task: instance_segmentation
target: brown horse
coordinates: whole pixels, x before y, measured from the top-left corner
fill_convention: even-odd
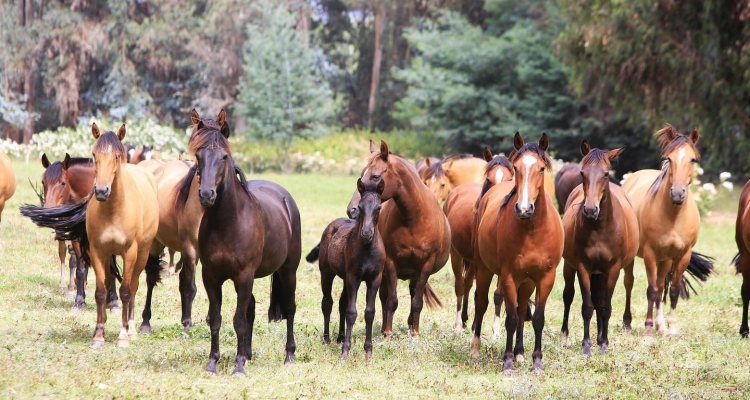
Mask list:
[[[668,319],[670,334],[677,334],[676,306],[680,295],[687,297],[689,293],[683,282],[683,274],[686,269],[699,279],[705,280],[713,267],[710,260],[691,250],[697,241],[700,225],[700,216],[690,188],[695,166],[700,156],[696,144],[700,136],[696,128],[688,135],[680,134],[674,127],[668,125],[655,134],[662,151],[662,170],[642,170],[632,174],[624,181],[623,188],[631,200],[640,224],[638,256],[643,258],[648,278],[648,287],[647,291],[648,307],[644,336],[653,337],[653,313],[654,305],[657,310],[656,326],[660,334],[667,334],[662,308],[662,296],[666,286],[669,291],[671,309]],[[626,304],[624,321],[626,326],[630,325],[629,317],[630,311]]]
[[[128,157],[126,162],[133,164],[139,164],[144,161],[151,159],[152,155],[151,148],[147,145],[143,145],[140,149],[128,145],[126,148]]]
[[[42,193],[41,198],[43,207],[48,207],[60,205],[65,203],[64,196],[66,183],[64,180],[62,165],[59,161],[51,163],[44,152],[41,158],[41,162],[45,170],[42,176]],[[66,274],[66,260],[68,251],[65,241],[58,241],[58,255],[60,262],[60,276],[59,289],[67,291],[69,295],[75,295],[76,283],[75,284],[76,262],[75,257],[72,253],[69,268],[68,285],[65,284]]]
[[[247,182],[244,173],[234,164],[228,139],[230,132],[226,121],[220,118],[216,121],[219,128],[200,121],[195,125],[188,146],[190,152],[195,154],[197,165],[196,172],[199,178],[198,199],[205,209],[199,229],[198,244],[204,285],[209,299],[208,321],[211,332],[211,349],[206,370],[214,374],[219,356],[219,332],[221,325],[222,284],[228,279],[233,281],[237,295],[237,306],[234,318],[234,325],[237,336],[237,353],[234,374],[244,374],[245,362],[252,357],[252,333],[255,315],[254,279],[272,275],[269,321],[287,319],[287,337],[285,363],[293,363],[296,346],[293,331],[295,311],[296,272],[301,256],[301,231],[299,210],[291,195],[276,183],[258,180]],[[184,179],[177,198],[176,209],[184,208],[194,180]]]
[[[554,180],[555,192],[558,210],[561,215],[564,214],[568,198],[575,188],[582,183],[582,173],[580,164],[576,163],[569,163],[564,165],[560,171],[556,175]]]
[[[427,281],[429,276],[439,271],[447,262],[450,249],[450,230],[447,219],[430,191],[420,180],[415,167],[403,158],[389,152],[387,144],[382,140],[379,150],[371,140],[370,145],[371,154],[360,179],[367,185],[376,184],[383,179],[385,186],[381,198],[383,202],[378,228],[383,239],[386,251],[386,260],[380,295],[383,312],[383,332],[387,338],[393,335],[392,327],[393,317],[398,304],[397,293],[397,279],[410,280],[411,310],[408,320],[411,335],[415,337],[419,335],[419,323],[420,315],[425,299],[430,307],[442,305]]]
[[[562,256],[564,235],[561,221],[550,197],[545,191],[545,170],[551,168],[551,162],[546,152],[549,142],[546,134],[542,135],[538,143],[525,143],[517,132],[513,140],[516,152],[511,159],[515,172],[515,182],[503,182],[493,187],[483,196],[478,209],[478,225],[475,243],[475,260],[477,271],[477,292],[475,296],[475,329],[471,347],[472,356],[477,358],[480,346],[482,320],[488,305],[488,294],[493,274],[499,275],[506,309],[506,324],[507,337],[503,371],[512,371],[514,355],[523,359],[523,324],[518,315],[525,315],[530,296],[536,289],[536,307],[532,319],[535,335],[532,370],[542,370],[542,351],[541,347],[546,301],[554,284],[556,268]],[[517,330],[516,347],[512,348],[514,335]]]
[[[421,178],[424,183],[433,193],[440,203],[444,201],[452,189],[464,183],[473,182],[481,184],[485,178],[485,172],[487,161],[474,157],[470,154],[462,154],[446,158],[439,162],[430,164],[424,174]]]
[[[740,330],[740,334],[743,338],[747,338],[750,331],[748,327],[748,305],[750,302],[750,181],[748,181],[743,188],[740,198],[738,212],[736,222],[736,233],[735,237],[739,252],[735,257],[733,261],[734,262],[738,273],[742,273],[743,282],[741,288],[742,304],[742,318]]]
[[[604,353],[608,345],[609,320],[612,312],[612,297],[621,269],[632,264],[638,249],[638,220],[625,192],[618,186],[610,182],[610,162],[623,151],[625,147],[609,151],[592,148],[585,139],[581,145],[582,158],[580,171],[583,183],[577,186],[568,198],[563,220],[565,235],[565,244],[563,253],[565,286],[563,296],[565,307],[561,333],[564,346],[568,336],[568,320],[570,308],[575,292],[574,285],[577,272],[583,300],[581,313],[584,321],[583,353],[590,357],[591,342],[589,332],[590,321],[595,310],[597,315],[597,344],[601,346],[600,351]],[[625,296],[630,302],[630,289]]]
[[[6,201],[14,195],[16,186],[15,175],[12,168],[11,162],[9,157],[3,153],[0,153],[0,222],[2,218],[2,213]]]
[[[415,164],[420,179],[424,179],[424,175],[429,167],[433,164],[440,162],[440,159],[433,157],[423,157],[418,160]]]
[[[323,297],[321,305],[324,317],[324,342],[330,343],[329,325],[333,301],[331,294],[332,285],[336,275],[344,280],[344,287],[339,302],[340,326],[337,342],[343,342],[342,359],[348,358],[352,328],[356,318],[356,297],[361,281],[365,279],[367,287],[365,319],[366,325],[366,340],[364,346],[367,360],[372,357],[372,327],[375,310],[375,298],[380,285],[385,257],[385,250],[377,226],[381,203],[380,197],[385,186],[382,179],[374,186],[366,187],[360,178],[357,184],[361,199],[358,204],[359,211],[357,219],[339,218],[330,223],[323,232],[320,245],[311,251],[306,258],[308,262],[313,262],[319,257],[319,264]],[[346,316],[346,335],[344,332]]]
[[[455,293],[457,298],[455,330],[460,333],[465,328],[468,317],[468,297],[475,275],[475,269],[472,261],[474,257],[472,244],[474,239],[476,206],[478,201],[485,192],[498,183],[513,180],[513,167],[505,156],[493,156],[489,149],[485,148],[484,157],[487,162],[485,169],[485,182],[483,186],[474,182],[463,183],[450,192],[443,207],[444,212],[447,216],[451,232],[451,264],[455,279]],[[500,309],[500,304],[496,303],[496,314]]]

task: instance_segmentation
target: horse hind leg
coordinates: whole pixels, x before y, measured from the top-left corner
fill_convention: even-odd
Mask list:
[[[64,241],[58,241],[58,254],[60,262],[60,274],[59,289],[64,292],[70,285],[65,285],[66,271],[65,260],[67,255],[66,246]]]
[[[195,280],[196,266],[196,262],[197,258],[195,249],[184,244],[179,263],[181,264],[179,275],[179,288],[181,300],[181,321],[184,332],[189,332],[192,326],[192,307],[197,291]]]
[[[69,254],[69,260],[68,264],[69,272],[69,279],[68,290],[67,294],[69,298],[75,298],[76,292],[76,273],[78,261],[72,246],[68,245],[67,250]]]
[[[634,264],[634,260],[624,267],[624,286],[626,291],[626,295],[625,308],[623,316],[623,327],[626,333],[632,333],[632,327],[631,297],[634,281],[634,276],[633,272]]]
[[[330,318],[333,305],[332,290],[332,286],[335,276],[328,268],[324,269],[322,263],[319,264],[321,271],[321,288],[323,296],[321,302],[321,310],[323,314],[324,324],[324,328],[323,339],[325,343],[330,343]]]
[[[151,312],[153,291],[159,280],[160,260],[158,256],[152,254],[160,254],[160,251],[156,252],[152,250],[149,254],[145,269],[146,273],[147,290],[146,299],[142,315],[142,324],[140,325],[139,332],[146,334],[152,333],[152,328],[150,324],[150,320],[152,316],[152,310]]]
[[[345,333],[346,327],[345,322],[347,306],[348,292],[346,281],[344,281],[342,291],[340,295],[339,304],[339,331],[337,337],[337,343],[342,343],[345,338]]]
[[[475,314],[473,326],[473,335],[470,352],[472,358],[478,358],[481,345],[481,332],[483,319],[489,303],[488,295],[492,280],[494,274],[481,262],[476,262],[476,289],[474,298],[475,302]]]
[[[494,321],[492,327],[493,331],[493,335],[495,339],[499,338],[501,333],[500,328],[501,330],[502,322],[500,316],[502,310],[503,302],[503,295],[502,288],[499,277],[498,277],[496,289],[493,296],[493,300],[495,307],[494,317]],[[527,312],[528,312],[530,305],[527,304]]]
[[[470,296],[470,292],[476,275],[476,267],[474,262],[467,262],[465,272],[463,278],[463,291],[462,304],[461,315],[462,327],[465,328],[468,320],[468,309]],[[472,325],[472,332],[474,328]]]
[[[683,275],[691,258],[691,253],[689,250],[681,259],[673,263],[674,268],[670,290],[670,311],[667,320],[669,327],[669,335],[678,335],[678,330],[676,313],[676,309],[682,287]]]
[[[393,331],[392,327],[393,321],[393,316],[398,306],[397,288],[398,280],[396,273],[395,267],[392,262],[388,260],[385,265],[379,293],[382,307],[383,319],[383,325],[381,330],[385,338],[388,339],[393,336]]]
[[[114,278],[115,277],[114,272],[117,268],[116,257],[113,255],[111,255],[110,260],[110,268],[113,274],[113,279],[111,279],[108,289],[108,306],[111,312],[115,312],[121,309],[118,303],[117,288],[117,279]]]
[[[250,302],[253,298],[252,292],[254,280],[251,274],[249,279],[241,279],[234,282],[235,290],[237,294],[237,306],[233,321],[233,323],[237,338],[237,351],[235,368],[233,372],[235,376],[245,375],[245,365],[248,358],[247,352],[248,348],[247,338],[249,327],[247,316]]]
[[[656,317],[654,321],[658,334],[663,336],[669,334],[664,316],[663,307],[664,302],[662,300],[667,276],[672,267],[673,263],[670,259],[659,263],[657,272],[656,291],[654,300],[656,308]]]
[[[742,338],[747,338],[750,333],[750,329],[748,325],[748,307],[750,304],[750,254],[744,253],[740,253],[739,263],[740,261],[740,270],[742,274],[743,280],[741,287],[742,307],[742,318],[739,332]]]
[[[457,301],[456,310],[456,318],[454,326],[455,333],[459,333],[463,332],[464,326],[464,322],[462,319],[462,303],[464,292],[465,281],[464,276],[468,262],[462,258],[454,248],[451,248],[451,264],[455,279],[455,283],[454,288]]]

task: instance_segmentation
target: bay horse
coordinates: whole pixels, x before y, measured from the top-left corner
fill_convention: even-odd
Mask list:
[[[2,219],[2,213],[6,201],[14,195],[16,186],[15,176],[10,159],[6,154],[0,152],[0,222]]]
[[[568,198],[572,192],[578,185],[582,184],[581,167],[579,163],[569,163],[564,165],[560,171],[556,175],[554,181],[556,200],[559,214],[564,214]]]
[[[481,199],[477,214],[477,230],[475,244],[475,260],[477,272],[477,291],[475,297],[475,328],[471,346],[471,357],[478,357],[483,316],[487,308],[489,287],[494,273],[500,276],[506,312],[505,326],[507,333],[503,370],[508,373],[513,370],[514,354],[519,360],[523,358],[523,324],[518,315],[525,315],[531,294],[536,290],[536,306],[532,319],[535,336],[532,371],[542,370],[542,338],[545,316],[546,301],[554,284],[556,268],[562,256],[564,236],[562,224],[551,198],[545,191],[546,170],[551,168],[551,161],[546,152],[549,144],[547,135],[543,134],[538,143],[525,143],[520,133],[514,135],[514,147],[516,152],[510,160],[514,168],[515,178],[513,182],[504,182],[494,186]],[[512,347],[514,334],[516,334],[516,348]]]
[[[733,261],[736,267],[737,272],[742,274],[743,281],[741,286],[742,306],[742,319],[739,333],[743,338],[747,338],[750,331],[748,327],[748,305],[750,302],[750,180],[744,186],[740,196],[738,212],[736,220],[736,232],[735,237],[739,252],[735,257]]]
[[[405,159],[395,154],[391,154],[385,141],[381,141],[380,149],[370,140],[370,154],[360,179],[367,185],[378,184],[380,180],[384,181],[384,188],[381,198],[383,202],[378,227],[383,240],[386,252],[386,260],[379,294],[383,311],[382,333],[389,339],[393,334],[393,316],[398,306],[397,289],[398,279],[410,280],[411,310],[408,320],[411,335],[416,338],[419,334],[419,324],[420,316],[425,300],[430,308],[443,306],[428,282],[428,277],[441,269],[447,262],[450,250],[450,229],[446,218],[431,192],[420,180],[415,167]]]
[[[62,162],[58,161],[51,163],[44,152],[41,157],[41,162],[45,170],[42,176],[42,191],[40,199],[43,207],[49,207],[64,204],[63,198],[66,184],[63,173]],[[59,289],[67,291],[69,295],[75,295],[76,285],[75,280],[76,266],[77,262],[73,253],[71,257],[69,268],[68,285],[65,284],[66,274],[66,260],[68,253],[65,241],[58,241],[58,255],[60,263],[60,274]]]
[[[451,245],[450,258],[455,280],[455,293],[457,297],[455,331],[462,332],[465,328],[468,317],[468,308],[469,294],[475,276],[473,245],[475,227],[475,214],[478,201],[485,192],[498,183],[509,181],[513,179],[513,168],[506,156],[493,156],[490,150],[485,148],[483,155],[487,163],[484,171],[485,181],[483,185],[473,182],[468,182],[458,186],[448,194],[443,207],[444,212],[448,219],[451,233]],[[496,314],[499,318],[500,305],[499,301],[496,305]]]
[[[470,154],[461,154],[445,158],[439,162],[428,164],[429,166],[421,178],[424,183],[433,193],[439,202],[443,202],[451,191],[456,187],[464,183],[473,182],[480,184],[484,181],[484,177],[487,161],[477,158]]]
[[[221,322],[222,285],[228,279],[233,281],[237,295],[237,307],[233,321],[237,338],[237,353],[234,374],[245,374],[245,361],[252,357],[252,335],[255,313],[255,299],[253,293],[254,279],[271,275],[271,298],[269,310],[269,321],[287,320],[287,337],[285,363],[293,363],[296,346],[293,333],[295,310],[296,271],[301,257],[301,238],[300,215],[296,204],[289,192],[278,184],[264,180],[247,181],[243,172],[234,163],[228,138],[230,133],[228,123],[224,120],[219,129],[200,120],[195,127],[188,144],[188,151],[195,155],[199,180],[198,198],[204,209],[198,236],[198,250],[204,284],[209,300],[208,322],[211,330],[211,348],[206,371],[216,374],[216,364],[219,359],[219,333]],[[181,185],[175,208],[184,208],[193,180],[185,179]]]
[[[321,275],[321,285],[323,296],[321,306],[324,318],[324,342],[330,343],[329,325],[333,302],[331,291],[333,282],[336,276],[344,280],[344,286],[339,302],[340,327],[337,341],[342,343],[342,359],[348,358],[352,328],[356,318],[356,299],[359,286],[364,279],[367,285],[365,319],[366,327],[365,358],[369,360],[372,356],[372,327],[375,311],[375,299],[380,285],[385,258],[385,251],[382,239],[378,229],[378,219],[382,203],[380,198],[384,188],[384,180],[378,181],[377,186],[367,186],[358,178],[357,189],[361,196],[358,206],[360,212],[356,219],[339,218],[330,223],[323,232],[319,247],[314,248],[306,258],[310,263],[319,257],[319,267]]]
[[[110,130],[102,134],[95,122],[92,126],[92,135],[96,141],[92,151],[96,170],[96,176],[93,192],[94,202],[89,198],[81,203],[39,210],[24,206],[21,211],[39,225],[55,228],[58,239],[81,239],[84,253],[88,252],[96,278],[97,322],[91,347],[103,348],[106,313],[107,288],[112,281],[110,260],[113,255],[120,255],[124,260],[120,296],[122,303],[122,321],[117,343],[119,347],[127,347],[137,336],[134,319],[134,304],[139,282],[138,278],[145,267],[150,246],[158,227],[158,205],[155,181],[152,174],[138,166],[126,163],[127,155],[122,142],[126,134],[125,124],[121,126],[116,134]]]
[[[587,140],[583,140],[581,147],[582,158],[579,175],[583,180],[568,197],[563,219],[565,241],[563,250],[565,287],[563,292],[564,308],[561,336],[564,346],[569,333],[568,322],[570,308],[575,292],[575,278],[577,274],[583,300],[581,311],[584,323],[583,354],[590,357],[591,342],[589,332],[590,321],[595,310],[597,317],[597,342],[603,355],[608,345],[609,320],[612,312],[612,296],[622,268],[632,265],[638,249],[639,224],[631,203],[622,188],[610,182],[611,161],[618,157],[625,147],[608,151],[591,148]],[[631,284],[625,296],[629,304],[632,288]]]
[[[645,324],[644,336],[653,337],[653,308],[657,309],[656,326],[660,334],[668,334],[662,310],[662,300],[666,301],[665,285],[669,292],[671,309],[667,320],[670,334],[677,334],[676,306],[680,296],[689,297],[688,285],[683,283],[683,274],[686,270],[703,282],[714,268],[710,259],[691,250],[699,237],[700,215],[690,188],[696,164],[700,157],[696,144],[701,136],[696,128],[688,135],[681,134],[670,124],[654,134],[661,148],[662,170],[640,170],[627,177],[622,187],[630,198],[640,223],[638,256],[643,258],[648,278],[647,300],[648,308]],[[630,309],[627,303],[623,325],[630,326]]]
[[[141,148],[137,148],[128,145],[126,148],[128,157],[127,158],[127,162],[133,164],[139,164],[144,161],[150,160],[152,156],[152,152],[150,146],[144,144]]]

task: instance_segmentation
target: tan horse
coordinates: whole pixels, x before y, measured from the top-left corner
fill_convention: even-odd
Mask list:
[[[427,281],[429,276],[439,271],[447,262],[450,249],[450,229],[446,218],[430,191],[420,180],[415,167],[400,156],[390,153],[385,142],[381,141],[380,150],[371,141],[370,146],[371,153],[361,177],[365,185],[376,184],[382,179],[386,184],[381,197],[383,201],[378,227],[386,248],[386,262],[380,290],[380,297],[383,308],[383,332],[387,338],[392,336],[392,321],[398,302],[396,290],[398,279],[410,280],[411,310],[408,320],[411,335],[415,337],[419,335],[419,323],[420,315],[425,299],[429,306],[441,306],[440,302]]]
[[[0,153],[0,222],[2,218],[2,213],[6,201],[14,195],[16,186],[15,175],[12,168],[11,162],[9,157],[3,153]]]
[[[536,290],[536,307],[532,319],[535,335],[532,370],[542,370],[542,335],[544,326],[546,301],[554,284],[556,268],[562,256],[564,236],[561,220],[551,198],[545,191],[546,170],[551,168],[551,161],[546,153],[549,143],[547,135],[543,134],[538,143],[525,143],[517,132],[514,139],[515,154],[511,160],[515,171],[515,181],[501,183],[491,188],[480,201],[477,213],[478,223],[475,244],[475,259],[477,274],[477,292],[475,296],[475,328],[471,348],[471,357],[478,357],[483,317],[488,305],[488,294],[493,275],[499,275],[506,309],[506,326],[507,336],[503,371],[513,370],[514,354],[518,360],[523,359],[523,323],[518,315],[525,315],[531,294]],[[516,334],[516,347],[512,347],[514,334]]]
[[[653,307],[657,309],[656,326],[660,334],[667,334],[662,308],[662,296],[666,284],[671,286],[669,292],[671,308],[668,318],[670,334],[677,334],[676,305],[681,294],[686,298],[687,288],[683,287],[683,274],[686,268],[703,281],[713,268],[710,262],[691,250],[698,238],[700,223],[700,215],[689,186],[692,181],[695,165],[699,159],[699,152],[695,146],[700,136],[696,128],[688,135],[681,134],[669,124],[655,134],[662,151],[662,170],[641,170],[627,177],[622,187],[631,200],[640,224],[638,256],[643,258],[648,278],[648,307],[644,336],[653,337]],[[630,325],[628,318],[631,313],[627,304],[624,320],[626,326]],[[631,279],[626,273],[626,288]],[[666,281],[671,273],[671,282]]]
[[[493,156],[489,149],[485,148],[484,157],[487,162],[485,169],[485,181],[484,186],[474,182],[461,184],[451,191],[446,200],[443,209],[447,217],[451,231],[451,264],[455,279],[455,293],[457,298],[455,332],[462,332],[468,319],[468,297],[475,275],[475,269],[473,263],[474,254],[472,245],[474,238],[476,205],[481,196],[490,188],[501,182],[511,181],[513,177],[513,167],[505,156]],[[498,306],[495,313],[499,312]]]
[[[437,163],[427,163],[428,167],[421,179],[438,200],[438,203],[444,201],[452,189],[464,183],[473,182],[480,184],[484,181],[487,161],[474,157],[470,154],[462,154],[446,158]]]
[[[437,158],[433,157],[424,157],[419,159],[415,164],[420,179],[424,179],[424,175],[430,166],[435,163],[439,163],[441,161]]]

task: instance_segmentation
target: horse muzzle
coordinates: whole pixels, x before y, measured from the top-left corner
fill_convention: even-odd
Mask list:
[[[528,204],[528,206],[520,206],[517,202],[515,205],[515,209],[518,218],[524,220],[529,219],[533,216],[535,208],[533,203]]]
[[[207,207],[211,207],[214,205],[216,198],[216,190],[205,190],[201,189],[198,194],[199,200],[202,206]]]
[[[361,235],[362,241],[366,244],[370,244],[373,242],[374,238],[374,230],[370,231],[368,231],[362,230]]]
[[[594,220],[598,219],[599,214],[600,210],[598,206],[596,206],[592,208],[588,208],[584,206],[583,209],[583,215],[586,220]]]
[[[108,186],[100,187],[102,186],[96,186],[95,184],[94,188],[94,192],[95,198],[99,201],[103,201],[101,202],[107,201],[111,193],[111,188]]]
[[[670,188],[670,195],[672,203],[676,205],[679,205],[683,204],[686,198],[686,190],[685,188],[679,189],[672,188],[671,190]]]

